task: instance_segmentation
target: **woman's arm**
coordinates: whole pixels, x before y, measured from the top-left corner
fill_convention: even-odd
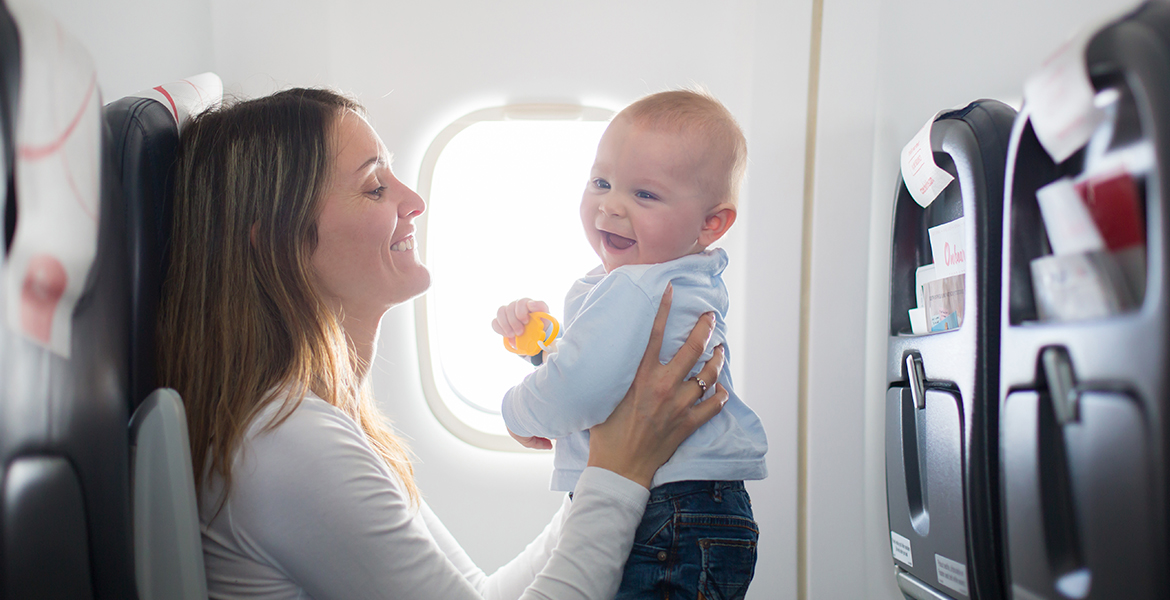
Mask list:
[[[548,548],[537,548],[526,564],[517,563],[520,583],[473,585],[478,569],[454,562],[464,553],[444,547],[411,506],[398,483],[373,452],[352,420],[318,399],[308,399],[276,429],[254,435],[242,451],[231,499],[216,519],[226,519],[227,527],[207,526],[205,548],[212,594],[234,597],[261,597],[280,584],[277,573],[315,599],[402,598],[468,600],[493,596],[510,597],[537,570],[541,571],[520,597],[525,600],[599,600],[613,597],[648,496],[647,488],[655,470],[665,462],[687,435],[718,411],[727,393],[721,391],[698,405],[698,385],[682,379],[698,357],[711,330],[710,321],[701,321],[675,359],[665,366],[657,360],[670,295],[666,295],[633,386],[607,421],[593,429],[590,465],[580,481],[556,545],[545,564],[541,564]],[[715,381],[721,352],[704,367],[703,377]]]
[[[474,562],[458,543],[435,514],[425,504],[421,513],[429,530],[444,553],[464,576],[485,598],[498,599],[517,599],[533,581],[552,555],[571,505],[566,495],[561,507],[543,531],[519,554],[489,577]]]
[[[648,491],[640,485],[606,470],[591,467],[583,473],[572,502],[566,497],[564,503],[545,530],[516,557],[489,577],[485,577],[439,522],[426,521],[439,545],[462,573],[471,573],[469,580],[485,598],[502,600],[521,598],[525,600],[610,598],[616,590],[624,564],[632,545],[633,533],[641,519],[648,497]]]
[[[212,597],[282,597],[302,592],[316,599],[375,598],[476,600],[553,599],[601,599],[613,595],[649,492],[637,483],[600,469],[588,469],[573,502],[522,555],[488,578],[478,569],[424,504],[416,514],[399,485],[359,434],[351,420],[319,400],[309,399],[275,430],[254,437],[245,448],[231,499],[206,533],[215,541],[205,543]]]

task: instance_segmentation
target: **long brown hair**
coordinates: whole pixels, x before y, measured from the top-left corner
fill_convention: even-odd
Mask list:
[[[316,222],[332,173],[335,151],[331,142],[334,125],[345,111],[365,112],[357,102],[329,90],[297,88],[252,100],[233,103],[204,112],[187,125],[181,137],[176,175],[171,260],[160,312],[159,350],[161,383],[180,392],[186,407],[197,490],[211,473],[223,478],[222,499],[226,499],[232,483],[231,463],[249,425],[266,406],[283,397],[283,404],[267,427],[276,427],[288,417],[310,391],[356,420],[371,444],[401,480],[413,502],[419,498],[406,448],[377,410],[365,380],[357,375],[359,360],[335,316],[315,289],[311,258],[317,242]]]

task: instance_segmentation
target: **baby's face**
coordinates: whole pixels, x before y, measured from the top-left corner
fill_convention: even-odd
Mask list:
[[[647,128],[620,116],[608,128],[601,139],[595,161],[581,202],[581,217],[587,238],[609,272],[622,265],[661,263],[703,250],[698,238],[708,212],[719,203],[700,183],[712,180],[713,161],[705,160],[706,145],[689,136]]]

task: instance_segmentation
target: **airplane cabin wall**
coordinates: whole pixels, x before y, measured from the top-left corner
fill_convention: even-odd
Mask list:
[[[98,1],[76,0],[13,0],[38,6],[55,16],[61,23],[90,53],[95,65],[103,102],[109,102],[139,91],[186,76],[208,71],[212,68],[211,12],[208,0],[104,0]]]

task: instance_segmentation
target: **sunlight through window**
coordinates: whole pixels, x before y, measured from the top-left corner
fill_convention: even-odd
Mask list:
[[[487,448],[520,449],[508,436],[500,415],[500,403],[504,392],[534,370],[531,364],[504,349],[502,339],[489,326],[499,306],[523,297],[545,301],[559,320],[563,314],[563,297],[572,282],[600,263],[583,234],[578,209],[599,139],[604,130],[609,111],[575,109],[587,118],[551,119],[512,118],[516,113],[500,111],[496,119],[465,123],[441,149],[431,148],[434,153],[423,244],[424,258],[433,274],[433,287],[419,302],[419,343],[428,401],[444,425],[465,440]],[[419,182],[428,176],[425,163]]]

